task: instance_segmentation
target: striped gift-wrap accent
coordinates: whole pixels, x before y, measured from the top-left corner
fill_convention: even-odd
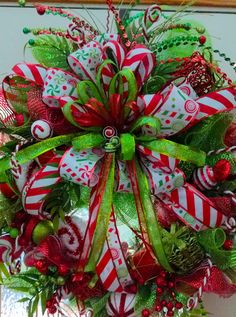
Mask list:
[[[202,226],[198,227],[199,224],[189,222],[188,217],[181,216],[183,214],[190,215],[192,220],[193,218],[205,226],[212,228],[219,227],[225,222],[226,218],[223,214],[216,209],[210,200],[195,188],[191,185],[186,183],[185,185],[172,191],[169,195],[170,199],[174,203],[176,207],[172,208],[173,211],[186,223],[186,222],[197,231],[201,230]],[[178,213],[176,212],[176,208],[178,209]]]
[[[44,84],[44,80],[46,76],[46,72],[47,72],[46,68],[45,68],[40,65],[35,64],[17,63],[12,69],[12,70],[15,74],[28,80],[32,81],[41,86],[45,85]]]
[[[134,311],[136,295],[135,294],[117,293],[112,293],[108,299],[106,306],[107,313],[109,317],[135,317],[136,315],[135,311]]]
[[[126,285],[132,284],[132,279],[130,275],[127,267],[125,258],[123,254],[120,240],[115,218],[114,213],[112,213],[110,219],[108,230],[106,243],[105,243],[102,254],[96,268],[97,275],[98,275],[105,289],[109,291],[118,292],[124,290]]]
[[[44,213],[42,209],[44,203],[44,199],[53,189],[54,185],[61,181],[61,177],[59,173],[59,164],[62,156],[56,156],[49,161],[47,165],[41,168],[26,184],[23,189],[22,196],[22,201],[25,211],[32,215],[37,215],[42,216]]]
[[[219,112],[227,111],[235,108],[236,106],[236,101],[235,99],[236,91],[234,88],[230,87],[228,88],[222,89],[218,91],[212,92],[204,96],[197,99],[196,100],[199,105],[200,109],[200,110],[196,117],[196,120],[200,120],[209,116],[211,116]]]
[[[168,173],[172,171],[178,166],[179,160],[175,159],[163,154],[158,153],[148,149],[143,146],[139,145],[137,145],[137,148],[140,154],[152,163],[155,168],[159,168],[161,171],[166,172]]]
[[[148,78],[152,71],[155,65],[155,57],[153,53],[143,45],[137,45],[134,49],[128,52],[125,59],[123,64],[123,68],[127,68],[134,72],[137,82],[138,87],[141,87],[147,78]]]

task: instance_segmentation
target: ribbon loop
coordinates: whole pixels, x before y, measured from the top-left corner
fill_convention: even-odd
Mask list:
[[[135,139],[133,135],[129,133],[124,133],[120,135],[121,153],[121,160],[126,160],[124,161],[132,160],[135,153]]]

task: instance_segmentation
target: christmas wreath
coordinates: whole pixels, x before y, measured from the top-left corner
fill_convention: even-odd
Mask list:
[[[167,17],[158,5],[154,5],[130,17],[128,8],[121,19],[119,10],[108,0],[106,31],[100,30],[80,17],[59,8],[36,5],[38,14],[59,15],[69,20],[68,30],[45,28],[35,29],[24,28],[23,33],[35,35],[26,44],[39,64],[21,63],[14,66],[10,74],[3,80],[0,98],[0,129],[1,133],[0,162],[0,269],[2,283],[11,289],[26,293],[20,302],[27,302],[29,317],[33,316],[39,304],[50,315],[59,312],[67,316],[73,311],[76,316],[114,316],[118,317],[139,316],[203,316],[207,314],[201,300],[203,292],[212,292],[226,297],[236,293],[236,251],[234,244],[236,205],[236,149],[234,116],[236,89],[232,81],[213,59],[216,53],[232,66],[236,65],[226,55],[211,47],[211,41],[205,29],[199,23],[185,20],[181,10]],[[116,31],[112,31],[110,18],[113,14]]]

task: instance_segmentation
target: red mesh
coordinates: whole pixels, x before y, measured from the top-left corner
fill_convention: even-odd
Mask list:
[[[214,293],[224,297],[229,297],[236,293],[236,285],[231,283],[231,282],[227,276],[221,271],[216,267],[214,266],[211,270],[211,274],[205,287],[204,286],[204,291]],[[181,282],[186,288],[186,286],[197,289],[202,286],[202,284],[206,271],[203,269],[191,274],[184,276],[178,277],[177,282],[179,286]]]
[[[65,118],[61,110],[60,109],[56,109],[50,108],[45,104],[42,101],[42,90],[37,88],[33,88],[35,89],[31,89],[28,93],[28,109],[30,116],[31,117],[33,121],[41,119],[47,120],[51,125],[53,129],[54,133],[58,135],[72,133],[70,132],[75,132],[77,129],[68,122]]]

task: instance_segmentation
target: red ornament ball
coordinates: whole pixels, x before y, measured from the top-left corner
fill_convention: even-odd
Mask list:
[[[150,315],[150,311],[147,309],[143,309],[142,312],[142,316],[145,317],[149,317]]]
[[[233,248],[233,241],[228,239],[228,240],[225,241],[223,246],[225,250],[232,250]]]
[[[199,43],[202,45],[206,43],[206,37],[203,35],[199,37]]]
[[[37,13],[40,15],[44,15],[46,11],[46,8],[43,6],[38,6],[37,9]]]
[[[13,198],[15,195],[14,191],[13,191],[7,183],[0,183],[0,191],[3,195],[4,196],[7,198]]]

